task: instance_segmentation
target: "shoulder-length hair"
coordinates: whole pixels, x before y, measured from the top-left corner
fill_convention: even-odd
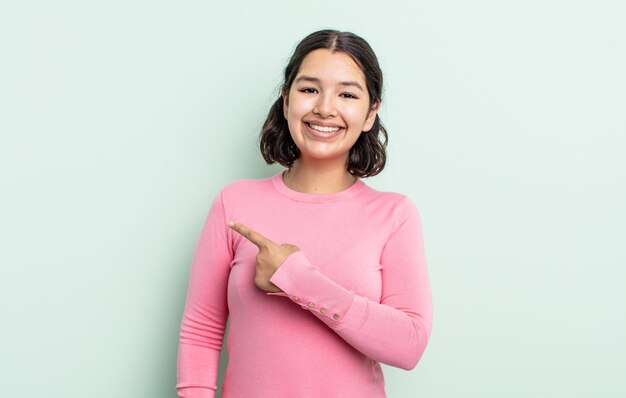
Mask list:
[[[362,38],[351,32],[342,32],[335,30],[322,30],[312,33],[305,37],[297,46],[284,71],[284,78],[281,88],[281,94],[272,106],[262,127],[259,138],[260,151],[268,165],[277,162],[285,167],[290,168],[296,159],[301,155],[290,134],[288,124],[284,117],[282,92],[288,93],[295,78],[302,62],[307,54],[317,49],[325,48],[333,52],[342,52],[351,57],[364,73],[370,101],[369,105],[370,110],[377,100],[381,100],[383,77],[377,58],[369,44]],[[350,150],[348,158],[347,171],[357,177],[369,177],[377,175],[383,170],[386,163],[386,149],[388,138],[386,130],[377,114],[372,128],[367,132],[363,132]],[[384,141],[379,140],[379,136],[383,137]]]

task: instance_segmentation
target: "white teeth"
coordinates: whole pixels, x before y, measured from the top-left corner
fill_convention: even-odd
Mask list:
[[[310,127],[318,131],[323,132],[336,132],[340,130],[340,128],[338,127],[326,127],[309,124]]]

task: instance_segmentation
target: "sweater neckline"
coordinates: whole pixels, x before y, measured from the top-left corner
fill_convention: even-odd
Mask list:
[[[342,200],[351,198],[357,195],[362,190],[365,185],[365,183],[359,178],[350,186],[342,191],[334,193],[320,194],[307,193],[296,191],[286,185],[283,179],[283,175],[286,171],[285,169],[271,177],[272,182],[275,188],[282,194],[287,197],[298,201],[311,202],[324,202]]]

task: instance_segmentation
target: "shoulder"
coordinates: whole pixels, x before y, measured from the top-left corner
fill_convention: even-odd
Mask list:
[[[376,209],[377,212],[382,212],[388,216],[388,220],[396,227],[411,218],[419,220],[420,217],[418,207],[412,197],[407,194],[395,191],[382,191],[375,189],[367,184],[365,190],[366,203]]]
[[[271,177],[254,179],[250,178],[238,179],[224,185],[219,190],[216,196],[219,200],[230,203],[242,201],[248,201],[255,198],[259,198],[264,195],[270,192],[272,186]]]
[[[221,188],[221,192],[228,194],[234,195],[242,193],[247,193],[251,191],[263,190],[268,188],[271,183],[271,177],[267,177],[263,178],[256,178],[258,179],[250,178],[238,179],[231,182],[225,185]]]
[[[384,191],[378,190],[366,184],[363,196],[367,198],[369,202],[375,205],[388,207],[397,211],[406,211],[412,208],[416,208],[417,207],[413,199],[409,195],[395,191]]]

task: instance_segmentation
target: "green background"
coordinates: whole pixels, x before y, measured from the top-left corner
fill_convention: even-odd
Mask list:
[[[381,175],[364,181],[375,188],[411,195],[421,213],[434,302],[434,324],[430,343],[418,366],[409,372],[385,366],[388,396],[438,398],[618,397],[626,395],[626,252],[624,248],[626,217],[626,117],[626,4],[622,1],[313,1],[218,2],[198,1],[13,1],[0,2],[0,322],[0,395],[13,398],[32,397],[175,397],[178,337],[193,250],[212,198],[222,186],[239,178],[264,178],[283,168],[264,164],[257,148],[257,133],[278,91],[281,72],[297,41],[321,27],[352,31],[367,39],[378,55],[386,78],[381,118],[389,129],[388,165]]]

